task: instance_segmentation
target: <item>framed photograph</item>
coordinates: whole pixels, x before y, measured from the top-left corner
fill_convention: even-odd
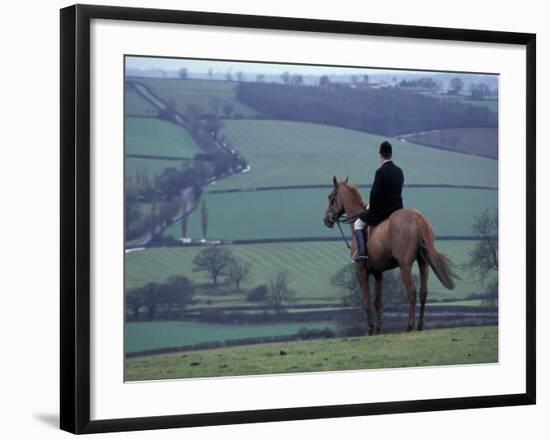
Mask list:
[[[535,34],[196,12],[78,5],[61,10],[61,426],[73,434],[535,404]]]

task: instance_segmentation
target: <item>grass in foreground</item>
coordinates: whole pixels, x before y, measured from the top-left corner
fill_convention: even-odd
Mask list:
[[[498,361],[498,328],[494,326],[445,329],[377,336],[280,343],[208,350],[135,358],[125,360],[125,381],[131,381],[186,378],[329,371],[467,364],[493,363]]]

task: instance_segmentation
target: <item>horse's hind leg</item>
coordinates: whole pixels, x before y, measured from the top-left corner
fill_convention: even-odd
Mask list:
[[[419,258],[418,263],[420,275],[420,289],[419,293],[420,299],[420,311],[418,325],[418,330],[423,330],[424,322],[424,314],[428,291],[428,286],[427,288],[428,281],[429,267],[427,262],[423,258]]]
[[[416,296],[416,292],[412,276],[411,269],[411,265],[406,267],[400,267],[400,273],[406,289],[409,301],[409,310],[408,323],[406,329],[408,331],[412,330],[414,326],[415,322],[415,312]]]
[[[376,323],[376,334],[382,333],[382,315],[383,311],[382,304],[383,279],[383,274],[379,273],[374,276],[375,280],[375,301]]]
[[[368,335],[372,335],[374,332],[374,320],[372,306],[370,298],[370,290],[368,282],[368,275],[364,266],[362,264],[357,266],[356,275],[362,290],[364,300],[363,300],[367,315]]]

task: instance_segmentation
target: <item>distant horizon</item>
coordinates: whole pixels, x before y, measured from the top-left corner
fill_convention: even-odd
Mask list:
[[[184,68],[191,74],[207,74],[211,68],[213,75],[241,72],[246,75],[280,75],[286,72],[306,76],[364,75],[379,76],[444,75],[486,76],[498,78],[498,74],[471,72],[451,72],[420,70],[402,68],[398,69],[393,69],[373,67],[326,66],[322,65],[297,64],[254,61],[232,61],[204,59],[194,59],[134,56],[125,56],[125,70],[137,70],[147,72],[155,71],[176,72]]]

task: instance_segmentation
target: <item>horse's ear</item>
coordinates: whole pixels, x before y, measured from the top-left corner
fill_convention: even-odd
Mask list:
[[[349,179],[349,178],[347,175],[343,182],[346,184],[348,183]]]
[[[333,183],[336,188],[338,186],[338,182],[336,176],[333,176]]]

